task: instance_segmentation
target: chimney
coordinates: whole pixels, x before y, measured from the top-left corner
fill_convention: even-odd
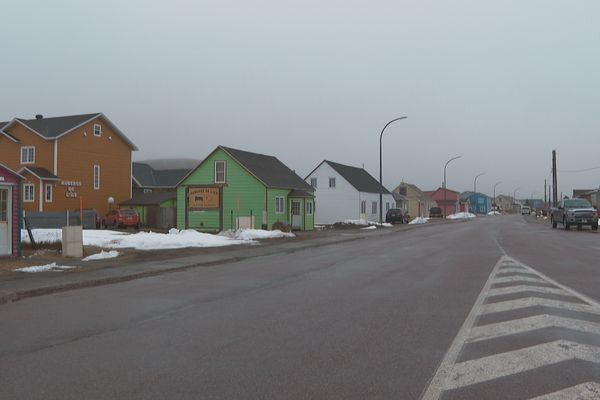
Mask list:
[[[43,115],[41,114],[36,114],[35,117],[35,119],[39,120],[43,119]]]

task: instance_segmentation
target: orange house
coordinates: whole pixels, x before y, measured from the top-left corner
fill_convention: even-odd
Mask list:
[[[76,211],[82,202],[84,209],[95,209],[101,216],[109,211],[109,202],[116,204],[131,198],[132,182],[132,154],[137,148],[108,118],[101,113],[47,118],[37,114],[35,119],[24,119],[16,118],[8,122],[0,122],[0,162],[23,176],[22,185],[22,205],[24,211]]]

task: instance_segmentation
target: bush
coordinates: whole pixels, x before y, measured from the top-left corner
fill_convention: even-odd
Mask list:
[[[281,221],[276,221],[272,226],[272,230],[279,230],[283,232],[291,232],[291,227],[287,222]]]

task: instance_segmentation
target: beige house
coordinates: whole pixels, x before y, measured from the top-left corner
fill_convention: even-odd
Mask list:
[[[406,197],[408,205],[407,206],[408,212],[411,217],[428,217],[430,208],[437,206],[437,203],[415,185],[413,184],[403,182],[392,191]]]

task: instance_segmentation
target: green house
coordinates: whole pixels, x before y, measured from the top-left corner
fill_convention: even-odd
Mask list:
[[[177,228],[182,229],[193,229],[201,231],[214,232],[225,230],[246,228],[263,229],[273,229],[273,225],[278,222],[288,224],[295,230],[312,230],[314,226],[314,189],[276,157],[219,146],[177,185]]]

